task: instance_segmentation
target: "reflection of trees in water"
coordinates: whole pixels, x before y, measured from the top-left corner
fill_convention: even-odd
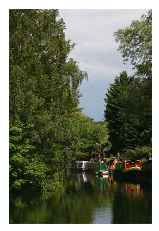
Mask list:
[[[17,196],[15,200],[14,198],[13,201],[10,201],[10,223],[43,223],[48,219],[48,215],[46,212],[46,205],[45,201],[41,200],[40,199],[38,193],[34,198],[35,194],[31,199],[29,194],[27,199],[26,195],[21,196]]]
[[[45,196],[40,196],[30,198],[25,196],[23,197],[16,197],[16,199],[12,201],[12,205],[10,208],[11,210],[10,223],[91,223],[92,211],[95,205],[92,201],[90,193],[93,192],[91,183],[85,179],[80,181],[73,177],[69,180],[65,180],[61,179],[59,182],[59,177],[57,173],[54,178],[53,187],[56,189],[47,197],[45,192]]]
[[[113,214],[113,223],[151,223],[151,201],[150,194],[145,194],[140,185],[128,184],[120,184],[113,181],[113,178],[96,178],[92,175],[88,174],[77,174],[65,176],[56,174],[54,177],[54,181],[53,186],[57,189],[53,192],[50,192],[50,194],[42,196],[34,195],[31,193],[21,197],[17,196],[12,200],[12,206],[10,207],[11,213],[10,222],[13,223],[73,223],[77,224],[86,223],[92,223],[94,218],[95,211],[107,211],[107,207]],[[102,216],[106,218],[107,214]],[[60,176],[63,179],[59,179]]]
[[[114,194],[113,207],[113,223],[118,224],[122,224],[127,223],[132,224],[137,223],[135,224],[144,223],[151,223],[152,221],[151,216],[152,218],[152,209],[151,194],[149,193],[143,192],[143,190],[139,184],[135,185],[136,184],[129,184],[125,183],[123,184],[119,184],[117,190]]]

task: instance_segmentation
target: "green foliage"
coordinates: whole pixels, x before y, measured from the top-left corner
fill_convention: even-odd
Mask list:
[[[42,182],[46,180],[46,174],[48,170],[44,162],[41,161],[39,156],[35,154],[35,147],[29,143],[28,144],[28,140],[25,136],[25,132],[24,132],[26,128],[17,124],[10,128],[10,188],[13,189],[18,189],[18,190],[29,184],[41,188]]]
[[[73,44],[69,41],[65,40],[64,30],[65,26],[63,20],[58,17],[58,10],[10,10],[10,119],[11,125],[16,119],[26,125],[30,124],[31,126],[28,132],[27,136],[32,138],[36,147],[37,147],[44,153],[52,155],[52,143],[56,143],[58,146],[61,142],[65,142],[67,120],[72,112],[77,108],[79,96],[79,86],[83,78],[87,77],[86,73],[80,70],[76,62],[72,59],[68,58],[69,53],[73,47]]]
[[[60,161],[65,163],[78,158],[78,153],[84,154],[85,152],[89,156],[94,149],[94,141],[103,144],[107,143],[107,130],[105,124],[99,124],[82,115],[78,107],[80,94],[79,89],[82,80],[88,77],[86,73],[80,70],[76,61],[69,57],[69,53],[73,49],[74,45],[70,40],[66,40],[64,31],[65,25],[62,18],[60,18],[57,10],[24,10],[18,9],[16,10],[10,10],[10,31],[9,29],[10,37],[10,95],[9,99],[10,107],[10,184],[11,188],[19,189],[28,184],[38,188],[43,189],[48,185],[48,180],[50,172],[55,170],[56,166],[50,166],[50,163]]]
[[[74,114],[74,115],[70,120],[70,128],[72,128],[72,132],[71,130],[72,135],[73,135],[71,140],[75,142],[72,145],[73,149],[76,150],[77,156],[76,154],[77,159],[87,158],[91,157],[94,152],[95,154],[96,149],[96,145],[97,143],[103,147],[104,148],[108,143],[108,134],[107,125],[103,122],[96,122],[91,119],[87,117],[83,114],[79,112],[78,112]]]
[[[105,101],[107,104],[106,106],[105,117],[108,123],[110,138],[114,151],[116,152],[120,151],[124,149],[136,147],[138,145],[151,145],[151,130],[152,132],[151,123],[151,103],[149,98],[147,94],[146,87],[148,80],[142,80],[139,78],[128,77],[126,72],[122,72],[120,76],[116,78],[114,84],[112,84],[106,95]]]
[[[127,157],[126,158],[135,160],[139,159],[144,158],[148,159],[151,155],[152,153],[152,147],[150,146],[137,146],[137,147],[133,149],[129,149],[125,151],[127,152],[123,153],[123,157]]]
[[[115,153],[119,151],[132,150],[130,152],[132,156],[136,156],[134,155],[135,150],[139,158],[143,155],[147,155],[144,151],[139,154],[138,145],[141,149],[147,146],[151,146],[152,126],[152,110],[151,106],[152,96],[152,83],[151,79],[152,73],[151,74],[152,58],[152,40],[151,35],[152,31],[152,14],[150,10],[147,14],[142,16],[141,20],[132,22],[131,26],[119,30],[115,33],[116,41],[119,42],[119,48],[125,61],[130,60],[132,65],[136,70],[135,76],[128,76],[125,71],[121,73],[115,80],[108,90],[106,94],[105,102],[106,102],[105,118],[107,122],[110,136],[110,140],[112,145],[112,151]]]
[[[152,75],[152,45],[152,11],[148,11],[147,14],[143,15],[141,19],[142,20],[133,21],[131,25],[130,26],[123,29],[118,30],[115,34],[116,41],[119,42],[119,51],[122,51],[121,52],[125,62],[126,61],[130,60],[132,65],[133,65],[136,70],[138,75],[143,75],[150,78]]]

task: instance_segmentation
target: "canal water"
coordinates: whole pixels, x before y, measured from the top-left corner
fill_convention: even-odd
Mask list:
[[[62,179],[62,185],[58,184],[54,193],[39,195],[35,194],[29,190],[22,194],[21,195],[11,196],[10,201],[10,223],[35,224],[141,224],[152,223],[152,196],[151,187],[125,182],[117,182],[113,180],[112,176],[105,178],[98,177],[98,178],[91,174],[88,174],[84,173],[74,173]]]

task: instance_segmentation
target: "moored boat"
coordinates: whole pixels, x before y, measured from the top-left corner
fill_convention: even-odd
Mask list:
[[[142,161],[138,160],[136,161],[126,160],[124,161],[119,162],[116,164],[115,171],[114,169],[113,175],[115,179],[137,181],[141,178],[142,172],[142,165],[143,165]]]

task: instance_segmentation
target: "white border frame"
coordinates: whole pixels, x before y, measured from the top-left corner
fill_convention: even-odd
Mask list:
[[[28,9],[43,9],[41,8],[50,9],[48,8],[57,9],[153,9],[153,224],[159,223],[158,213],[157,215],[158,207],[159,183],[157,170],[159,161],[159,140],[158,136],[159,128],[159,105],[158,101],[159,97],[158,83],[159,79],[158,55],[159,51],[159,38],[158,29],[159,15],[156,1],[140,0],[126,1],[128,0],[113,0],[109,1],[101,0],[100,1],[92,0],[88,1],[84,0],[77,1],[73,0],[29,0],[25,1],[19,0],[8,0],[1,2],[0,13],[1,33],[0,40],[1,52],[0,61],[1,65],[0,72],[1,70],[0,81],[0,102],[1,106],[0,121],[1,124],[0,129],[0,177],[0,185],[1,183],[0,192],[0,223],[4,229],[9,228],[17,230],[18,227],[24,230],[28,229],[27,225],[9,225],[9,194],[8,196],[9,188],[9,169],[9,156],[8,152],[9,130],[9,108],[8,104],[9,96],[9,35],[8,27],[9,23],[8,13],[9,15],[9,9],[15,9],[19,8]],[[53,225],[39,225],[36,227],[40,230],[47,229],[49,230],[62,228],[75,229],[91,228],[93,230],[99,227],[98,225],[92,225],[89,227],[86,225]],[[121,227],[122,230],[141,228],[141,225],[122,225],[118,226],[108,225],[100,225],[101,229],[113,229]],[[142,225],[145,231],[149,229],[149,225]],[[34,225],[29,225],[29,228],[34,229]]]

